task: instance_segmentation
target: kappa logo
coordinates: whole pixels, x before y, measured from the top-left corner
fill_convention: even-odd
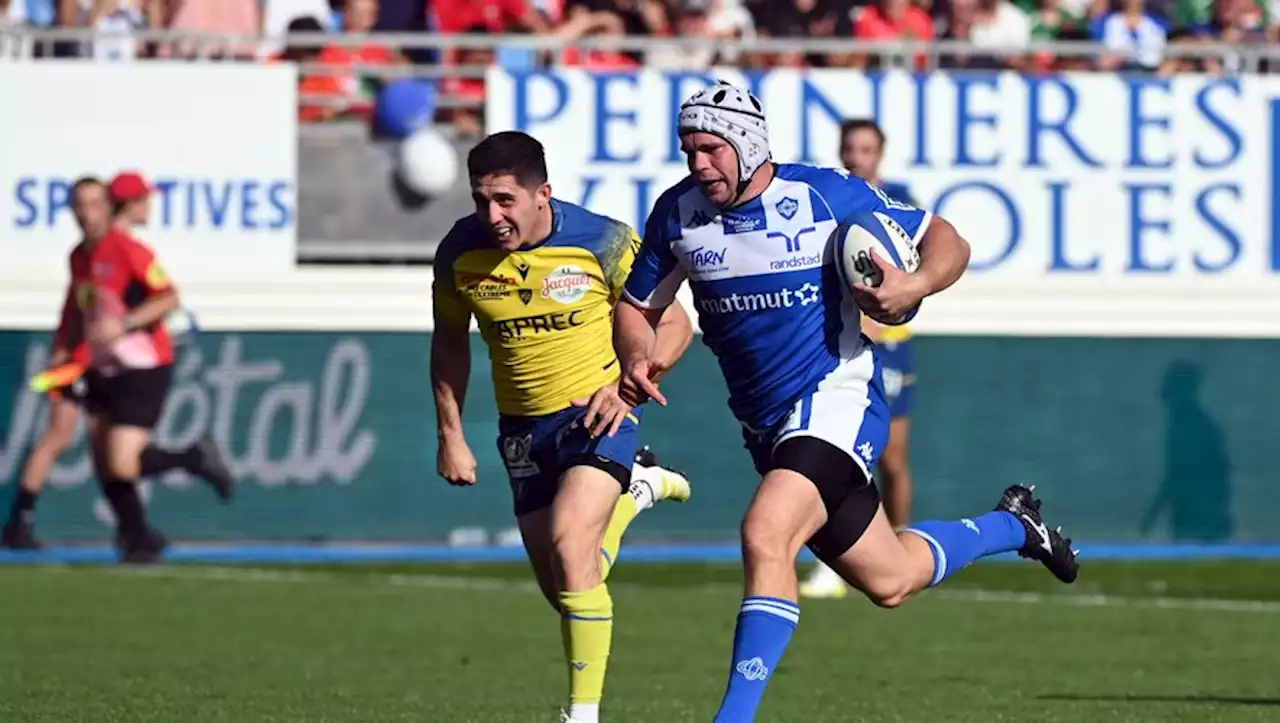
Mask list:
[[[687,224],[687,228],[696,228],[710,224],[712,222],[710,217],[701,209],[696,209]]]
[[[794,218],[799,209],[799,204],[797,200],[791,197],[785,197],[775,204],[776,211],[785,219],[789,221]]]
[[[534,292],[530,289],[520,288],[517,293],[519,298],[523,304],[528,305],[532,298]]]
[[[869,463],[872,461],[874,454],[874,448],[870,441],[864,441],[863,443],[857,446],[856,451],[865,461]]]

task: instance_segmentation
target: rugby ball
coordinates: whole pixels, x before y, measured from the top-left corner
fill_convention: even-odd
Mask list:
[[[882,259],[911,274],[917,269],[920,261],[918,252],[910,234],[890,216],[881,212],[868,211],[853,214],[840,223],[831,239],[833,260],[845,290],[851,295],[855,283],[875,288],[883,282],[883,274],[871,257],[872,250]],[[905,323],[915,316],[918,306],[900,320],[875,320],[883,323],[898,324]]]

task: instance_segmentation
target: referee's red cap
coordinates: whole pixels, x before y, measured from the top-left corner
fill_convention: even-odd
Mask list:
[[[123,203],[140,199],[149,195],[153,189],[141,174],[129,171],[119,173],[110,183],[109,190],[112,200],[119,203]]]

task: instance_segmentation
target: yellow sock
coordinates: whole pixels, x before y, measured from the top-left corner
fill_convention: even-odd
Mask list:
[[[570,680],[570,704],[598,704],[602,698],[608,657],[610,651],[613,620],[612,600],[606,585],[602,584],[585,591],[561,592],[559,597],[562,616],[562,633]]]
[[[602,581],[607,579],[619,552],[622,538],[628,526],[638,515],[640,511],[638,501],[630,493],[624,493],[619,497],[603,539],[601,547],[601,569]]]

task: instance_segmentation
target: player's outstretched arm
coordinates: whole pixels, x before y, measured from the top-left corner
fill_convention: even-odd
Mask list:
[[[437,457],[438,473],[451,484],[467,485],[476,483],[476,460],[465,440],[462,423],[462,415],[469,379],[471,361],[469,324],[460,324],[437,313],[432,337],[430,367],[432,386],[437,415],[438,452]]]
[[[630,402],[638,405],[651,398],[665,406],[666,402],[651,374],[654,364],[653,354],[657,338],[656,330],[666,309],[650,309],[642,308],[625,299],[616,306],[614,316],[614,346],[622,367],[622,378],[620,384],[620,393]]]
[[[687,350],[692,342],[693,330],[691,319],[681,303],[677,301],[669,305],[663,310],[655,331],[654,347],[651,356],[656,373],[650,377],[656,382],[671,369]]]

